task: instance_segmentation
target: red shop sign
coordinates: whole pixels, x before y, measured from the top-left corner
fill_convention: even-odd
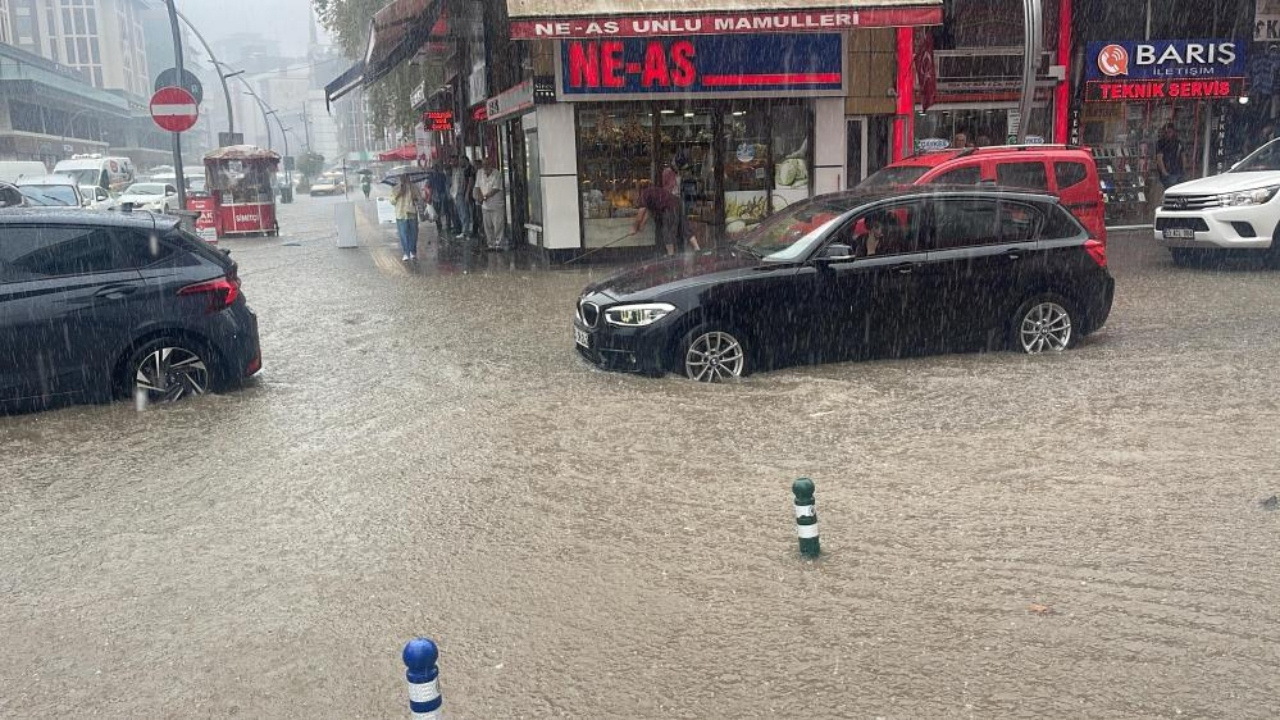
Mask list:
[[[482,122],[488,119],[487,103],[481,103],[472,108],[471,112],[471,116],[474,121]]]
[[[424,129],[428,131],[445,132],[451,132],[454,128],[454,114],[452,110],[438,110],[423,113],[422,117]]]
[[[1243,78],[1212,78],[1200,79],[1145,80],[1139,81],[1092,81],[1086,83],[1085,101],[1121,102],[1133,100],[1191,100],[1236,98],[1243,95]]]

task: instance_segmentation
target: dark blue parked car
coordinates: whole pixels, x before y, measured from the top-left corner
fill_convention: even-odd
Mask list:
[[[227,388],[256,373],[261,367],[257,322],[243,295],[236,265],[228,255],[178,227],[176,218],[144,212],[123,213],[37,208],[0,211],[0,403],[44,405],[66,396],[100,401],[137,392],[158,403]]]

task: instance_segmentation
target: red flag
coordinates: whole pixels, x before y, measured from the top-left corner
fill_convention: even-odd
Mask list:
[[[922,111],[926,111],[935,102],[937,90],[937,74],[934,59],[934,49],[933,34],[929,28],[925,28],[922,32],[917,34],[915,54],[913,59],[915,68],[915,80],[918,88]]]

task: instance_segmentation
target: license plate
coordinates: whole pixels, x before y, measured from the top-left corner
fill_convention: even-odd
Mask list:
[[[1190,240],[1195,238],[1195,231],[1187,228],[1171,228],[1163,230],[1163,237],[1166,239]]]
[[[574,330],[574,339],[576,344],[589,349],[590,347],[590,335],[585,331],[575,327]]]

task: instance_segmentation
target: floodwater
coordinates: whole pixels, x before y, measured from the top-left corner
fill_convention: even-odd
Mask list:
[[[400,647],[418,633],[441,644],[441,689],[448,718],[1272,718],[1280,716],[1280,516],[1259,503],[1279,492],[1280,276],[1245,263],[1180,270],[1142,234],[1112,238],[1118,301],[1107,329],[1060,357],[978,354],[790,368],[719,387],[599,372],[574,353],[570,325],[577,290],[605,269],[514,270],[503,256],[407,272],[390,237],[363,221],[363,248],[338,250],[330,236],[332,200],[303,198],[282,210],[287,238],[228,242],[261,322],[266,370],[244,391],[138,412],[127,402],[0,418],[0,717],[407,717]],[[798,475],[815,479],[824,555],[812,562],[798,558],[789,485]]]

